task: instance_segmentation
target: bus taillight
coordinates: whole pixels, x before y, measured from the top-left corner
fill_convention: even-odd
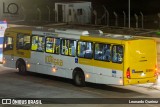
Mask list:
[[[130,75],[130,68],[128,68],[126,72],[126,76],[129,80],[131,76]]]

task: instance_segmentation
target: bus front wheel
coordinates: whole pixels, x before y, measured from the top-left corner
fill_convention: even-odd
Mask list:
[[[24,63],[20,61],[17,62],[17,67],[20,74],[25,75],[26,73],[26,67]]]
[[[74,82],[76,86],[79,86],[84,87],[85,85],[85,77],[83,72],[79,71],[77,71],[74,76]]]

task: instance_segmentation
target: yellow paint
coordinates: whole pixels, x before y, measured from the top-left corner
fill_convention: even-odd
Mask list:
[[[51,63],[56,66],[56,65],[61,66],[63,66],[63,60],[54,58],[54,57],[50,55],[51,56],[45,56],[45,62],[47,63]]]
[[[30,29],[25,30],[21,30],[21,28],[8,28],[5,33],[5,36],[8,36],[13,38],[13,50],[8,50],[3,52],[5,53],[2,54],[6,55],[17,56],[23,58],[30,58],[31,56],[31,50],[27,50],[17,49],[16,48],[17,34],[21,33],[24,34],[28,35],[28,36],[32,34],[32,30]]]
[[[120,84],[123,80],[123,85],[135,84],[151,82],[156,82],[156,78],[158,78],[153,74],[155,74],[157,62],[157,55],[156,44],[155,40],[145,38],[141,37],[139,38],[122,40],[114,39],[107,39],[103,37],[89,36],[82,36],[80,39],[80,40],[85,41],[89,41],[95,43],[104,43],[114,45],[122,45],[124,49],[124,52],[123,63],[120,64],[116,63],[101,61],[96,60],[92,59],[79,58],[79,63],[85,65],[95,66],[97,67],[106,68],[114,70],[119,70],[123,72],[123,76],[122,79],[124,79],[120,81]],[[129,80],[126,76],[126,72],[129,67],[130,69],[130,74],[131,78]],[[135,73],[132,72],[135,70]]]

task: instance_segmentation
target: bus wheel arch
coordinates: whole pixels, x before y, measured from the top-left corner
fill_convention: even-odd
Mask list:
[[[73,75],[72,73],[74,84],[77,86],[84,87],[85,85],[85,76],[84,71],[80,68],[77,67],[77,69],[76,67],[73,71]]]
[[[20,60],[19,58],[16,62],[16,67],[18,70],[20,74],[25,75],[27,71],[26,64],[24,60],[20,58]]]

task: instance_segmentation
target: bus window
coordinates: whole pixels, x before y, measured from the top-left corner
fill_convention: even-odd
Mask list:
[[[69,55],[72,56],[76,56],[76,46],[77,42],[74,40],[69,40]]]
[[[78,44],[78,57],[91,59],[93,55],[92,47],[93,49],[93,47],[91,42],[85,42],[79,41]]]
[[[62,46],[61,50],[61,54],[64,55],[69,55],[69,40],[63,39],[62,40],[62,45],[60,46]]]
[[[38,47],[38,36],[32,36],[32,43],[31,50],[36,51]]]
[[[54,51],[55,43],[54,38],[47,38],[46,41],[46,52],[49,53],[54,53]]]
[[[113,45],[112,50],[112,61],[115,63],[122,63],[123,61],[123,46],[117,45]]]
[[[46,41],[46,52],[49,53],[59,54],[60,48],[60,39],[56,38],[47,38]]]
[[[39,37],[38,42],[38,46],[37,51],[44,52],[44,47],[45,41],[45,37]]]
[[[8,36],[4,37],[4,51],[9,50],[13,50],[13,38],[11,37],[6,37]]]
[[[61,54],[64,55],[72,56],[76,56],[76,44],[77,44],[76,40],[68,40],[62,39],[62,47]]]
[[[97,60],[108,61],[108,63],[111,59],[111,55],[110,44],[95,44],[95,52],[94,56],[95,60]]]
[[[45,37],[36,36],[32,36],[32,44],[31,49],[34,51],[44,52],[44,49]]]
[[[55,41],[55,52],[53,53],[58,54],[60,53],[60,41],[62,41],[58,38],[56,38]]]
[[[30,36],[29,36],[22,34],[18,34],[17,37],[17,41],[16,48],[19,49],[29,50],[30,48]]]

